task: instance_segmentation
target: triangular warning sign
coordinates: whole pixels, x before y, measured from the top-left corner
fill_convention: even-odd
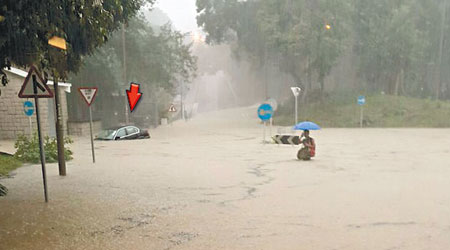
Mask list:
[[[20,91],[18,95],[21,98],[51,98],[53,97],[53,93],[48,86],[41,76],[41,75],[34,66],[31,66],[27,76],[25,79]]]
[[[174,105],[172,104],[169,109],[169,112],[176,112],[177,111]]]
[[[91,105],[94,100],[97,93],[98,88],[94,87],[83,87],[78,89],[83,98],[89,107]]]

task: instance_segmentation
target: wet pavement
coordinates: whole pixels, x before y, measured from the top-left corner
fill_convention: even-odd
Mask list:
[[[254,109],[240,109],[202,115],[187,123],[181,122],[151,131],[152,139],[136,141],[96,142],[97,164],[91,162],[89,139],[76,139],[72,147],[75,159],[68,163],[68,177],[58,177],[57,164],[48,164],[49,204],[44,204],[43,199],[41,171],[38,165],[26,166],[16,171],[13,178],[1,180],[10,190],[8,196],[0,198],[0,249],[139,249],[363,249],[367,250],[392,249],[450,249],[450,148],[450,129],[326,129],[312,134],[318,143],[317,158],[310,162],[296,161],[296,147],[261,144],[262,130],[254,116]],[[419,143],[427,145],[424,149]]]

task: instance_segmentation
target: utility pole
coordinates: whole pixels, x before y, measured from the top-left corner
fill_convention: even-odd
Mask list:
[[[62,176],[66,176],[66,166],[64,150],[64,141],[63,120],[61,107],[60,100],[60,95],[59,91],[58,76],[55,69],[53,73],[54,89],[55,94],[55,98],[56,122],[56,127],[57,147],[58,157],[59,175]]]
[[[298,96],[299,95],[295,96],[295,117],[294,115],[295,121],[295,125],[298,124]]]
[[[122,27],[122,43],[123,61],[123,81],[126,87],[127,81],[127,68],[126,55],[125,36],[125,25],[123,22]],[[128,103],[127,95],[124,95],[125,99],[125,120],[127,125],[129,124],[129,120]]]
[[[48,40],[48,44],[55,48],[49,48],[50,57],[53,68],[54,96],[55,109],[56,119],[55,125],[57,141],[58,164],[59,168],[59,176],[66,176],[66,169],[64,141],[63,121],[60,97],[58,78],[58,67],[60,72],[67,69],[66,68],[65,64],[59,59],[64,58],[60,51],[53,49],[56,48],[64,51],[67,49],[66,45],[66,41],[62,38],[55,36]]]
[[[441,30],[440,39],[438,61],[439,59],[439,72],[437,85],[436,94],[436,99],[439,100],[442,86],[442,78],[443,65],[442,67],[443,61],[443,51],[445,36],[445,27],[447,8],[447,0],[443,1],[442,15],[441,26]]]
[[[265,99],[263,100],[267,100],[268,98],[268,83],[267,76],[268,78],[267,69],[268,51],[267,44],[265,44],[264,67],[264,97]]]
[[[298,98],[302,90],[300,87],[291,87],[291,90],[295,98],[295,106],[294,110],[295,114],[294,113],[295,124],[299,123],[298,122]]]

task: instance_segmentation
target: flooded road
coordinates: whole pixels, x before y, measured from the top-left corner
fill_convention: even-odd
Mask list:
[[[40,166],[27,166],[17,170],[14,178],[1,180],[10,190],[8,197],[0,198],[0,250],[24,249],[118,249],[206,249],[363,249],[367,250],[392,249],[450,249],[450,129],[326,129],[312,133],[318,145],[317,158],[310,162],[300,162],[295,159],[297,147],[262,144],[262,129],[254,118],[255,108],[225,111],[202,115],[188,122],[181,122],[151,131],[152,139],[136,141],[96,142],[97,163],[92,165],[89,139],[76,139],[72,147],[75,159],[68,163],[68,176],[59,178],[56,164],[48,164],[49,204],[44,204]]]

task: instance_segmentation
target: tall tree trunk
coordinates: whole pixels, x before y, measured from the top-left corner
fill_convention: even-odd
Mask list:
[[[310,57],[308,55],[307,62],[307,79],[308,89],[312,89],[312,76],[311,63]]]
[[[307,82],[304,93],[302,100],[303,98],[304,103],[308,102],[308,93],[312,88],[312,74],[311,65],[310,67],[311,61],[309,55],[307,58]]]
[[[320,89],[321,95],[323,95],[325,91],[325,82],[324,84],[325,77],[321,72],[319,76]]]
[[[400,86],[399,92],[400,90],[401,95],[405,95],[406,93],[404,85],[404,81],[405,77],[404,69],[401,69],[400,78],[400,84],[399,88]]]
[[[400,73],[399,71],[396,75],[395,85],[394,90],[394,95],[397,96],[399,95],[400,78]]]
[[[64,138],[64,134],[63,121],[61,103],[60,95],[61,95],[59,87],[58,79],[58,75],[55,70],[53,75],[54,87],[54,92],[55,114],[55,124],[56,132],[57,146],[59,173],[60,176],[66,176],[66,164],[65,157]]]
[[[442,83],[443,73],[442,75],[443,68],[442,63],[443,65],[443,51],[445,36],[445,24],[446,20],[447,4],[447,0],[444,0],[443,3],[442,13],[441,28],[440,40],[439,49],[439,56],[438,54],[439,61],[439,71],[437,83],[436,92],[436,99],[438,100],[440,97],[440,95],[442,87]]]

